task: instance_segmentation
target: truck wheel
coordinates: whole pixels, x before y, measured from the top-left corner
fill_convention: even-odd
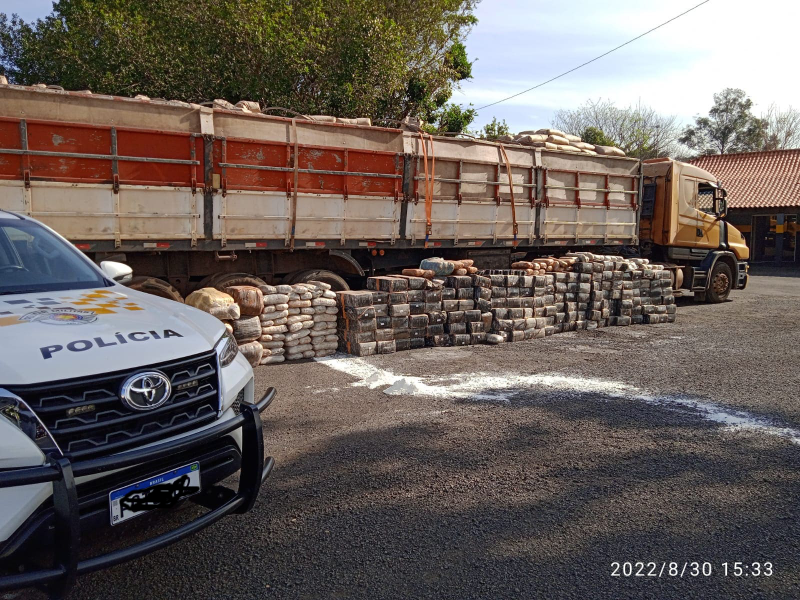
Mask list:
[[[144,276],[139,276],[133,278],[127,287],[133,289],[178,302],[183,303],[184,299],[178,290],[166,281],[156,278]]]
[[[300,271],[292,279],[292,283],[305,283],[309,281],[320,281],[329,284],[333,291],[345,291],[351,289],[345,280],[334,272],[326,270],[315,270]]]
[[[245,273],[226,273],[219,274],[211,279],[207,286],[223,291],[228,287],[237,286],[252,286],[256,287],[266,285],[266,282],[259,278]]]
[[[706,296],[709,303],[720,303],[725,301],[728,297],[732,287],[733,277],[730,267],[725,263],[721,262],[717,262],[712,271]]]

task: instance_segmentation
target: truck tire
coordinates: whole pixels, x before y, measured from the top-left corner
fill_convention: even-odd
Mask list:
[[[221,291],[228,287],[239,286],[250,286],[257,287],[266,285],[266,282],[259,278],[245,273],[220,273],[211,277],[208,281],[204,280],[205,287],[213,287]]]
[[[319,281],[330,284],[333,291],[346,291],[351,289],[344,279],[332,271],[314,269],[299,272],[292,277],[291,283],[304,283],[310,281]]]
[[[166,281],[156,278],[144,276],[139,276],[133,278],[127,287],[132,289],[179,302],[184,304],[184,299],[178,290]]]
[[[728,297],[732,287],[733,281],[733,277],[730,267],[724,262],[718,261],[712,270],[709,280],[708,289],[706,294],[706,298],[709,303],[720,303],[725,301]]]

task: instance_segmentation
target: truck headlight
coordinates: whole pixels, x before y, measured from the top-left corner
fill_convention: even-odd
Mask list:
[[[216,348],[219,360],[220,366],[224,367],[232,363],[239,351],[237,342],[232,334],[226,331],[226,332],[217,344]]]
[[[53,454],[64,455],[50,433],[32,409],[19,397],[4,389],[0,388],[0,418],[3,418],[21,431],[35,443],[44,454]]]

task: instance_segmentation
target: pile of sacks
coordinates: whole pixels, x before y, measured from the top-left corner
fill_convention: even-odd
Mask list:
[[[186,303],[210,314],[221,320],[236,340],[240,351],[253,366],[278,363],[288,360],[326,356],[333,354],[337,347],[336,324],[337,315],[336,296],[325,282],[310,282],[295,285],[231,286],[222,291],[212,288],[205,288],[195,291],[186,298]]]
[[[298,359],[328,356],[334,353],[337,347],[336,326],[336,297],[329,284],[317,281],[290,285],[260,286],[263,296],[264,309],[260,317],[262,330],[259,341],[264,349],[264,356],[260,364],[269,364]]]
[[[622,149],[612,146],[604,146],[583,142],[579,136],[568,134],[556,129],[544,128],[534,131],[524,131],[515,136],[502,136],[498,141],[514,143],[552,150],[581,154],[615,156],[626,156]]]

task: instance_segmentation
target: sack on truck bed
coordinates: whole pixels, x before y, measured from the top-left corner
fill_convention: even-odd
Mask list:
[[[565,137],[558,135],[549,135],[546,141],[560,146],[569,146],[569,141]]]
[[[558,136],[563,138],[566,134],[559,130],[551,128],[541,128],[543,129],[536,130],[534,134],[541,134],[549,136],[553,135]]]
[[[532,145],[535,143],[541,143],[547,141],[547,135],[539,134],[520,134],[514,141],[517,143],[525,145]]]
[[[594,150],[597,154],[611,156],[618,156],[623,157],[627,155],[619,148],[611,146],[607,146],[595,145]]]

